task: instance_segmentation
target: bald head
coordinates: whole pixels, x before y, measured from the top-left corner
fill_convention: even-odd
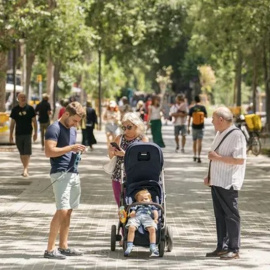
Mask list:
[[[24,107],[25,106],[27,102],[26,95],[23,93],[19,93],[17,97],[18,101],[20,107]]]
[[[221,107],[217,108],[214,112],[214,115],[215,113],[218,117],[222,117],[225,121],[227,121],[231,123],[233,120],[233,115],[231,111],[226,107]]]
[[[212,118],[212,122],[214,126],[216,131],[220,131],[221,132],[225,130],[232,125],[233,117],[233,115],[230,110],[226,107],[218,107],[214,112]]]

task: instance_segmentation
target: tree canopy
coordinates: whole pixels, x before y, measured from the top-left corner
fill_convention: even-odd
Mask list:
[[[5,73],[7,69],[7,53],[18,44],[24,44],[26,56],[32,56],[32,62],[28,61],[28,75],[34,88],[36,72],[43,72],[44,84],[50,84],[52,79],[48,74],[50,66],[55,68],[52,72],[58,97],[66,95],[74,82],[81,87],[92,97],[97,97],[99,64],[101,63],[102,91],[105,97],[116,97],[122,88],[133,88],[134,90],[160,92],[157,76],[164,68],[171,68],[170,78],[171,82],[170,86],[175,93],[186,93],[190,101],[195,94],[206,92],[214,103],[224,103],[229,106],[246,102],[255,101],[258,87],[265,92],[269,104],[270,28],[270,9],[269,0],[172,0],[168,1],[160,0],[106,0],[100,1],[86,0],[10,0],[1,2],[0,7],[0,109],[4,111]],[[22,64],[24,60],[18,59],[18,64]]]

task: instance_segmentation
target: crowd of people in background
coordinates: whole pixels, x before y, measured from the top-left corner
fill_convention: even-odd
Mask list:
[[[130,98],[124,96],[118,99],[109,100],[104,102],[101,118],[104,123],[108,149],[111,141],[112,143],[121,132],[122,121],[125,114],[133,112],[137,115],[145,126],[146,133],[150,132],[152,136],[152,141],[162,148],[166,148],[162,134],[162,125],[170,122],[174,126],[175,148],[175,152],[181,151],[181,153],[185,153],[186,135],[190,133],[190,127],[192,127],[193,151],[193,161],[200,163],[201,161],[200,153],[201,154],[204,125],[204,119],[207,115],[206,109],[200,102],[199,96],[196,96],[193,104],[189,106],[187,100],[183,94],[178,94],[173,102],[159,95],[153,94],[154,95],[140,96],[139,98],[132,100],[130,105]],[[20,128],[22,118],[28,116],[28,112],[31,108],[31,113],[27,122],[30,126],[38,116],[37,128],[33,128],[40,133],[41,148],[44,152],[44,138],[46,130],[51,123],[62,118],[65,112],[66,108],[73,100],[69,99],[65,99],[61,100],[54,113],[50,104],[48,94],[43,94],[41,102],[34,107],[27,104],[25,95],[21,93],[18,97],[19,105],[13,108],[11,115],[12,120],[11,125],[10,142],[13,142],[13,131],[16,126],[17,146],[19,150],[24,169],[22,175],[26,177],[29,175],[28,170],[28,166],[31,153],[31,142],[26,143],[28,146],[27,151],[20,146],[21,135],[28,135],[33,131],[29,128],[26,132],[28,134],[21,134],[25,129]],[[98,116],[95,107],[90,99],[83,104],[86,114],[86,118],[82,119],[78,127],[82,130],[82,145],[85,145],[87,150],[93,151],[97,141],[94,134],[94,131],[98,124]],[[14,114],[27,112],[27,116],[19,117]],[[29,142],[29,136],[27,137]]]

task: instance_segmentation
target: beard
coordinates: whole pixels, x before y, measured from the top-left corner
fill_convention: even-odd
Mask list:
[[[65,128],[70,128],[73,126],[70,124],[69,117],[64,120],[64,125],[67,127]]]

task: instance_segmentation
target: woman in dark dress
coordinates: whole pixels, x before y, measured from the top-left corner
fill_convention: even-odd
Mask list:
[[[93,132],[95,127],[95,124],[97,124],[97,117],[95,109],[92,108],[92,106],[91,101],[87,101],[86,106],[86,112],[85,125],[84,127],[82,123],[82,136],[83,134],[82,144],[86,145],[90,147],[90,150],[93,150],[93,144],[96,144],[97,142],[96,140]]]

